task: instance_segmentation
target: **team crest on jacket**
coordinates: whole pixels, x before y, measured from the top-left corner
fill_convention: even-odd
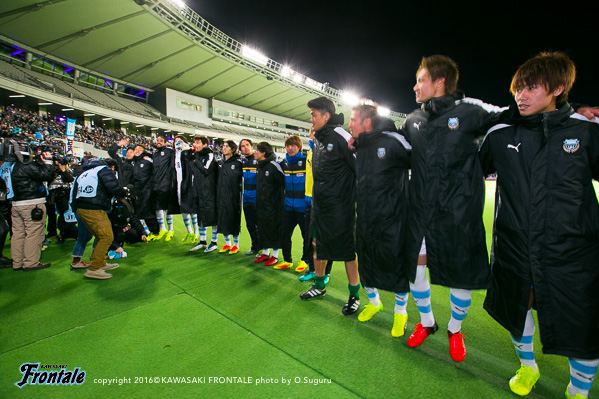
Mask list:
[[[577,151],[580,147],[580,141],[577,139],[567,139],[563,141],[563,148],[566,153],[572,153]]]
[[[379,159],[381,159],[385,158],[386,154],[386,149],[384,148],[378,148],[377,151],[377,155]]]
[[[269,171],[265,171],[265,176],[269,176]]]
[[[455,130],[459,128],[459,118],[455,117],[448,119],[448,126],[450,130]]]
[[[333,150],[333,143],[329,143],[327,146],[327,151],[329,152]]]
[[[233,163],[231,166],[231,169],[235,169],[235,165]]]

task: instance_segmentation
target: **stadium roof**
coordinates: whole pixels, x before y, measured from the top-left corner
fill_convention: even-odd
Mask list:
[[[177,0],[39,0],[1,0],[0,5],[0,38],[25,50],[55,61],[68,63],[73,68],[106,76],[114,81],[136,86],[149,91],[162,87],[167,87],[204,98],[213,98],[237,105],[307,122],[310,117],[306,103],[312,98],[325,95],[335,101],[340,111],[348,116],[350,104],[345,102],[342,92],[288,69],[283,65],[255,53],[222,32]],[[390,116],[397,121],[405,115],[392,112]]]

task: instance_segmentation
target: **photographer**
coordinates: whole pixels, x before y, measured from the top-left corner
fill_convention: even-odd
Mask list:
[[[107,214],[111,209],[111,202],[112,196],[127,196],[127,190],[119,185],[115,173],[103,160],[96,158],[90,158],[83,163],[82,168],[83,172],[76,179],[72,191],[71,206],[91,233],[97,240],[91,256],[91,263],[84,276],[88,278],[99,279],[108,279],[113,276],[105,271],[117,268],[119,264],[107,264],[105,256],[114,238],[111,223]]]
[[[66,238],[77,238],[77,229],[76,220],[73,213],[70,209],[69,202],[69,196],[72,182],[74,181],[73,175],[67,164],[67,160],[63,157],[54,157],[54,165],[57,176],[48,187],[49,192],[47,210],[48,214],[47,237],[57,236],[58,243],[63,243]],[[58,226],[59,233],[55,230]]]
[[[10,187],[12,206],[11,217],[12,221],[11,254],[13,261],[13,269],[27,271],[43,269],[51,266],[51,263],[40,263],[42,243],[45,237],[46,211],[46,201],[47,191],[43,182],[50,182],[56,177],[51,154],[45,152],[38,156],[32,156],[26,162],[18,161],[11,166],[10,177]]]
[[[138,218],[134,216],[134,211],[129,196],[122,198],[115,198],[113,201],[112,211],[110,212],[109,217],[112,227],[114,239],[109,249],[109,259],[117,259],[127,257],[127,253],[125,252],[123,247],[125,243],[131,244],[139,242],[147,242],[147,237],[144,229]]]

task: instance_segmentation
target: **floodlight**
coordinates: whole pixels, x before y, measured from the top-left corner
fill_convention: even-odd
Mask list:
[[[281,75],[284,77],[288,77],[292,76],[293,72],[291,68],[287,66],[283,66],[283,67],[281,70]]]
[[[10,98],[23,98],[26,96],[21,94],[19,95],[9,95]]]
[[[62,109],[62,111],[72,111],[75,109],[71,108],[66,108]]]
[[[82,116],[95,116],[95,114],[91,113],[87,113]]]
[[[378,107],[378,114],[385,117],[390,115],[390,109],[383,107]]]
[[[247,46],[243,46],[241,52],[243,56],[249,59],[262,65],[266,66],[268,62],[268,57],[259,52],[258,51]]]
[[[48,102],[42,102],[38,103],[38,105],[51,105],[54,103]]]
[[[301,74],[296,73],[293,77],[293,80],[297,83],[302,83],[304,78],[303,77]]]
[[[112,120],[112,118],[108,117],[107,118],[103,118],[101,119],[105,121],[108,120]]]
[[[175,4],[178,8],[183,9],[187,6],[186,5],[182,0],[171,0],[171,2]]]
[[[341,95],[341,100],[351,106],[359,104],[360,101],[359,96],[353,93],[349,92],[342,92]]]

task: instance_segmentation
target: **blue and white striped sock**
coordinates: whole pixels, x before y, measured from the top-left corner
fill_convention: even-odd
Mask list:
[[[217,226],[212,226],[212,234],[211,239],[212,243],[217,243],[218,237],[218,231]]]
[[[192,214],[191,217],[192,222],[192,226],[197,237],[198,234],[199,236],[199,227],[197,219],[197,214]]]
[[[407,303],[409,296],[409,292],[405,292],[407,293],[396,293],[395,296],[395,304],[394,313],[403,314],[407,314]]]
[[[156,218],[159,225],[159,229],[162,231],[166,231],[166,226],[164,220],[164,211],[162,210],[158,210],[156,211],[155,212]]]
[[[140,223],[141,223],[144,229],[145,235],[147,236],[151,233],[144,219],[140,219]]]
[[[199,231],[200,241],[201,243],[205,243],[206,242],[206,238],[207,228],[205,227],[199,227]]]
[[[448,330],[452,333],[456,333],[460,332],[462,323],[466,317],[471,303],[471,291],[462,289],[451,288],[450,291],[451,318],[448,324]]]
[[[426,265],[418,265],[416,275],[415,282],[410,284],[410,288],[416,305],[420,313],[421,321],[421,325],[424,327],[431,327],[435,324],[435,320],[431,305],[431,289],[426,274]]]
[[[173,232],[174,230],[173,218],[171,214],[167,214],[166,218],[166,222],[168,227],[168,230],[169,232]],[[166,214],[166,211],[165,212]]]
[[[378,290],[376,288],[366,287],[368,286],[363,286],[367,294],[369,301],[373,306],[378,307],[380,306],[380,298]]]
[[[517,355],[521,363],[522,364],[528,367],[532,367],[534,371],[537,371],[537,366],[534,353],[533,337],[535,330],[535,325],[532,313],[532,309],[530,309],[527,314],[522,338],[518,340],[511,336],[512,341]]]
[[[590,389],[592,388],[593,382],[598,370],[599,364],[599,359],[587,360],[569,358],[570,372],[570,382],[567,388],[568,395],[573,396],[579,394],[583,397],[588,397]]]
[[[191,219],[190,214],[186,213],[182,213],[182,218],[188,234],[192,234],[193,232],[193,230],[191,224]]]
[[[233,235],[233,245],[237,247],[239,247],[239,235]]]
[[[226,235],[225,237],[224,235],[225,241],[225,245],[230,246],[231,246],[231,235]]]

